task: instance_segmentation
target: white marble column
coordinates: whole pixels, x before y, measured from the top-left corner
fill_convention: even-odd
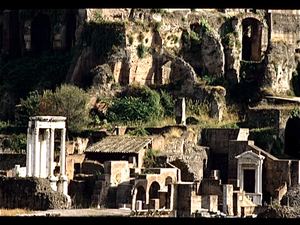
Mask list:
[[[38,177],[42,178],[46,178],[47,176],[46,166],[47,158],[47,144],[46,135],[47,137],[46,131],[47,130],[43,129],[40,135],[40,163],[39,168],[40,166],[39,172],[40,176]]]
[[[48,174],[49,174],[48,178],[50,182],[50,184],[53,190],[57,191],[57,184],[58,178],[54,176],[53,172],[54,170],[54,145],[55,141],[54,138],[55,130],[56,129],[52,128],[50,130],[50,134],[49,151],[49,156],[48,161],[49,159],[48,165],[49,163],[49,169]]]
[[[26,175],[27,177],[31,177],[32,175],[32,131],[29,125],[29,128],[27,130],[27,146],[26,163]]]
[[[61,131],[61,143],[60,160],[60,180],[59,191],[66,195],[68,195],[68,185],[67,181],[68,181],[66,174],[66,159],[65,144],[66,128],[63,128]]]
[[[34,149],[33,170],[33,176],[38,177],[39,177],[39,172],[40,156],[40,151],[39,134],[39,128],[36,126],[34,129],[33,139],[34,141]]]
[[[49,175],[49,162],[50,146],[50,130],[48,127],[45,132],[45,135],[44,135],[46,142],[46,164],[45,171],[46,179]]]

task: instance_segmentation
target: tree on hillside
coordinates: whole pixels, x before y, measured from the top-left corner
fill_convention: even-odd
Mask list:
[[[29,94],[26,100],[21,100],[21,103],[24,109],[26,116],[30,117],[31,116],[42,115],[63,116],[67,117],[67,130],[72,133],[79,133],[83,131],[87,126],[89,122],[89,110],[87,107],[89,100],[86,92],[82,89],[73,85],[62,84],[61,86],[56,88],[55,93],[50,90],[44,90],[43,95],[39,95],[36,91]]]

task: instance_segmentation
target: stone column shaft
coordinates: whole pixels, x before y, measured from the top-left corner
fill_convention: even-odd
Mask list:
[[[27,130],[27,146],[26,163],[26,175],[27,177],[31,177],[32,175],[32,135],[32,131],[30,127],[30,124],[29,127]]]
[[[60,167],[60,176],[65,175],[66,171],[66,166],[65,149],[65,138],[66,130],[64,127],[61,131],[61,149],[60,154],[61,158]]]
[[[34,154],[34,167],[33,176],[38,177],[39,177],[40,174],[39,173],[40,156],[40,151],[39,134],[39,128],[36,126],[34,129],[34,134],[33,136],[35,149]],[[36,125],[38,124],[37,122]]]

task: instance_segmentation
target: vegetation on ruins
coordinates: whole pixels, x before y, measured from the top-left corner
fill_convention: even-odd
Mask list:
[[[151,119],[157,118],[161,118],[163,115],[163,109],[160,103],[160,95],[155,91],[146,86],[137,85],[132,87],[130,91],[132,95],[119,98],[114,98],[111,106],[109,107],[108,112],[107,120],[110,122],[117,122],[125,124],[132,122],[147,122]]]
[[[89,46],[92,46],[93,51],[98,58],[106,57],[113,47],[113,46],[117,47],[122,45],[125,40],[125,23],[121,21],[111,22],[105,21],[99,13],[96,13],[93,20],[85,23],[80,37],[82,42]]]

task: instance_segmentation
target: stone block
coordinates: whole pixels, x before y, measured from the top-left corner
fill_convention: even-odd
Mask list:
[[[218,209],[218,195],[202,195],[201,204],[202,208],[208,209],[210,211],[216,212]]]

